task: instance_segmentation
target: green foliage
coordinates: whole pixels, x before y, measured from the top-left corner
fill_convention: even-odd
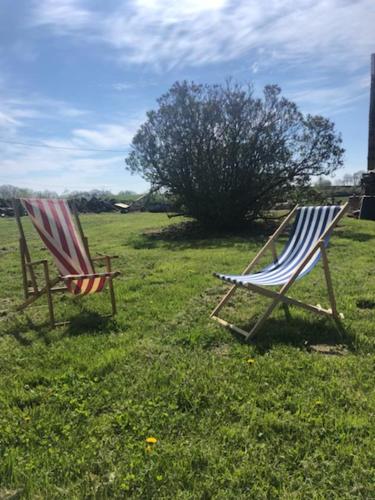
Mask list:
[[[315,182],[314,186],[323,191],[328,189],[332,187],[332,183],[329,179],[321,177],[319,177],[319,179]]]
[[[0,185],[0,199],[11,200],[9,199],[24,197],[38,197],[47,198],[58,197],[57,193],[52,191],[45,190],[41,191],[36,191],[31,189],[25,188],[21,188],[11,185]]]
[[[274,85],[265,87],[263,99],[254,97],[251,87],[246,88],[229,82],[226,86],[214,85],[200,85],[186,82],[175,82],[168,92],[158,100],[158,109],[147,113],[147,120],[139,129],[132,142],[132,150],[125,161],[132,172],[141,173],[153,186],[163,188],[176,198],[187,214],[210,226],[230,227],[246,220],[252,220],[274,206],[275,202],[286,198],[295,187],[308,185],[311,176],[332,174],[342,163],[341,137],[336,133],[333,122],[320,116],[303,115],[294,103],[281,96],[281,89]]]
[[[116,195],[107,190],[94,189],[89,191],[65,191],[60,197],[66,198],[84,198],[88,199],[95,197],[102,200],[133,201],[141,195],[134,192],[135,191],[126,190],[118,192]],[[26,188],[21,188],[10,185],[0,185],[0,199],[9,200],[14,198],[27,197],[54,198],[58,198],[59,196],[56,192],[46,190],[42,191],[37,191]]]
[[[68,296],[55,297],[57,319],[72,319],[72,324],[51,331],[47,325],[48,311],[44,299],[25,314],[0,316],[0,498],[10,494],[24,498],[169,498],[173,499],[296,498],[374,498],[374,383],[375,339],[372,331],[375,320],[373,257],[375,226],[370,222],[346,219],[333,236],[329,256],[339,309],[344,313],[346,334],[341,336],[330,321],[293,308],[290,323],[279,309],[266,324],[258,341],[247,346],[208,318],[210,312],[227,287],[210,275],[214,271],[240,272],[273,228],[256,225],[252,234],[242,233],[224,237],[168,228],[167,218],[160,214],[89,214],[81,218],[93,251],[120,255],[115,265],[124,273],[115,281],[119,312],[115,322],[103,316],[110,310],[108,298],[103,294],[78,300]],[[0,310],[8,309],[22,300],[16,225],[13,219],[0,220]],[[245,328],[265,309],[265,300],[242,293],[222,313]],[[327,304],[322,271],[319,267],[296,285],[293,296],[312,303]],[[325,342],[345,344],[347,356],[326,356],[310,353],[309,345]],[[33,258],[47,257],[27,218],[23,219]],[[156,444],[147,444],[147,437],[156,437]]]

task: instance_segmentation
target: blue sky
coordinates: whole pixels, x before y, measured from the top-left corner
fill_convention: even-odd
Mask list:
[[[157,97],[166,91],[175,80],[186,79],[201,82],[222,82],[231,76],[240,82],[252,81],[258,94],[266,83],[278,83],[286,96],[298,102],[302,111],[322,114],[334,120],[343,137],[346,150],[345,168],[337,173],[337,177],[366,168],[370,71],[370,54],[375,51],[375,0],[125,0],[2,0],[0,4],[0,183],[57,191],[102,188],[116,191],[128,189],[142,193],[148,186],[140,177],[129,174],[125,169],[124,159],[133,135],[144,119],[146,111],[155,107]],[[29,147],[13,143],[40,144],[60,149]]]

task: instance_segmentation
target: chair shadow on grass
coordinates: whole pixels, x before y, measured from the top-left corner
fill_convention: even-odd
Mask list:
[[[265,354],[273,347],[280,345],[287,345],[308,350],[312,345],[343,346],[349,351],[355,351],[355,338],[350,332],[346,330],[342,323],[337,323],[327,318],[316,318],[308,320],[304,318],[299,317],[291,311],[291,316],[288,320],[284,318],[269,318],[253,339],[249,340],[259,354]],[[249,332],[254,323],[237,324],[241,328]],[[243,337],[238,334],[231,332],[234,337],[243,342],[245,342]]]
[[[359,309],[375,309],[375,301],[371,299],[363,298],[357,300],[356,305]]]
[[[17,340],[21,345],[26,347],[30,346],[36,341],[43,341],[47,346],[65,337],[73,337],[86,334],[93,335],[102,335],[109,331],[109,327],[113,324],[114,319],[110,316],[103,315],[91,310],[82,309],[81,311],[67,318],[63,325],[57,325],[53,330],[47,318],[42,322],[34,322],[27,313],[22,322],[16,321],[3,330],[0,336],[11,336]]]
[[[146,230],[140,235],[135,236],[130,244],[136,249],[149,249],[161,246],[170,250],[176,250],[196,248],[206,248],[231,247],[236,243],[244,243],[255,242],[261,244],[267,239],[267,235],[272,234],[278,226],[280,221],[269,220],[267,221],[258,221],[254,222],[250,225],[245,225],[234,228],[231,232],[227,230],[223,231],[214,230],[202,225],[196,221],[181,222],[163,228],[159,230]]]
[[[77,315],[69,317],[69,322],[66,326],[64,336],[69,336],[73,337],[88,333],[91,335],[101,335],[109,331],[109,327],[113,324],[114,320],[112,316],[108,315],[104,315],[91,310],[82,309]]]
[[[33,344],[33,340],[27,337],[26,334],[29,332],[35,332],[39,327],[36,326],[29,316],[25,315],[26,316],[25,321],[22,325],[17,322],[6,327],[5,327],[0,336],[3,337],[10,336],[14,337],[17,342],[25,347],[29,346]]]
[[[344,228],[340,227],[338,227],[335,232],[335,236],[339,238],[343,238],[348,239],[355,241],[362,242],[366,242],[375,239],[375,234],[364,232],[355,231],[351,230],[349,231]]]

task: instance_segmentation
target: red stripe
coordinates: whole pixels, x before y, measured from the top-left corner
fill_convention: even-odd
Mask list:
[[[62,264],[68,272],[70,274],[78,274],[77,270],[70,264],[56,247],[45,237],[43,233],[39,228],[37,224],[36,224],[33,219],[33,223],[36,229],[45,245],[51,252],[58,262]],[[30,202],[25,200],[24,199],[25,207],[29,213],[32,218],[36,218],[34,210]],[[62,274],[66,274],[66,271],[60,273]],[[34,201],[37,202],[37,200]]]
[[[95,280],[98,278],[94,278],[93,277],[91,286],[87,288],[87,292],[86,290],[85,294],[91,293],[95,293],[100,292],[103,288],[106,282],[107,277],[100,277],[99,283],[96,288],[96,289],[93,290],[93,287]]]
[[[52,232],[48,216],[46,214],[45,206],[43,200],[37,199],[35,202],[39,209],[42,219],[44,227],[51,236],[52,236]]]
[[[35,226],[41,238],[46,246],[61,264],[68,270],[69,274],[77,274],[77,271],[72,266],[63,256],[49,241],[39,229],[39,228]],[[60,273],[63,274],[65,273]]]
[[[48,200],[47,202],[49,206],[53,216],[58,232],[60,240],[61,245],[63,249],[68,256],[72,258],[73,257],[70,253],[65,234],[61,224],[61,222],[54,203],[54,200]],[[78,274],[80,270],[76,270],[75,273]]]
[[[78,279],[71,278],[68,280],[69,284],[69,288],[71,292],[75,295],[77,295],[81,294],[81,288],[83,280],[82,278]]]
[[[31,204],[25,199],[24,202],[24,204],[27,210],[31,216],[35,216],[34,210]]]
[[[84,293],[85,295],[89,294],[92,289],[93,286],[95,281],[95,278],[90,278],[89,281],[88,286],[87,286],[85,291]]]
[[[106,277],[102,277],[100,282],[100,286],[99,284],[97,291],[98,292],[102,291],[107,281],[107,278]]]
[[[67,210],[66,203],[64,200],[58,200],[58,201],[66,223],[69,229],[71,238],[79,260],[83,273],[89,274],[92,270],[87,267],[86,262],[82,254],[80,246],[78,242],[76,233],[75,228],[72,223],[70,211]]]
[[[81,292],[82,279],[77,279],[79,280],[72,280],[72,284],[74,285],[74,289],[73,291],[74,295],[79,295]]]

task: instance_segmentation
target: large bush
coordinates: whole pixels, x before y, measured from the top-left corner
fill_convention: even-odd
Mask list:
[[[147,113],[147,119],[133,138],[131,151],[125,161],[132,172],[138,172],[155,187],[163,188],[176,198],[186,213],[206,224],[218,226],[228,226],[253,219],[274,205],[275,201],[285,198],[296,185],[306,185],[312,176],[330,174],[342,164],[343,150],[341,146],[341,137],[336,133],[332,122],[320,116],[303,115],[294,103],[281,96],[281,89],[276,86],[265,86],[263,98],[255,98],[251,86],[244,88],[238,84],[214,85],[198,85],[194,83],[176,82],[169,91],[158,100],[158,109]]]

